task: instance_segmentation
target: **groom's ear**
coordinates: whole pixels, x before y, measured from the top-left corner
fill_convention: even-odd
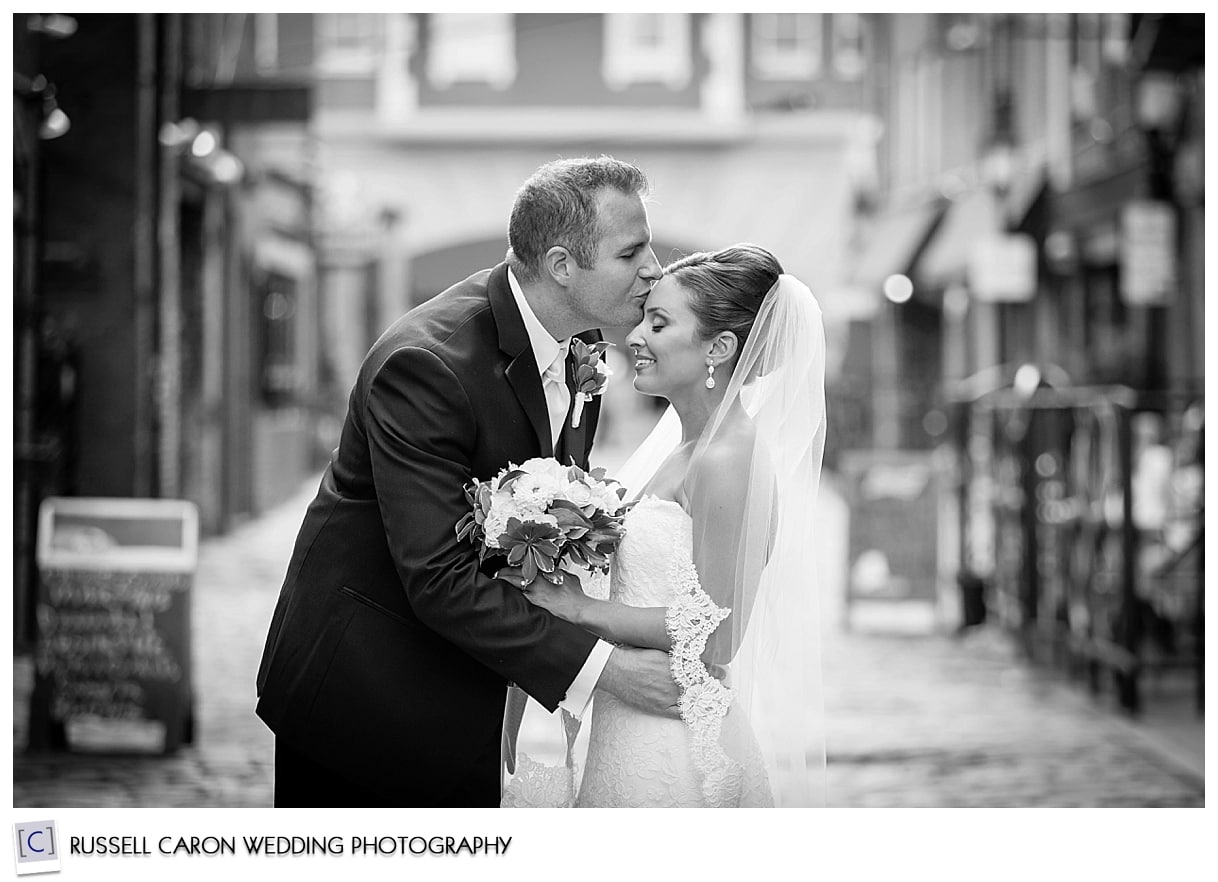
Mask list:
[[[572,276],[575,265],[573,258],[566,248],[559,246],[552,246],[543,257],[543,268],[556,283],[564,287],[572,285]]]
[[[722,331],[713,338],[709,354],[717,364],[729,363],[733,360],[737,353],[739,345],[738,339],[734,332],[728,331]]]

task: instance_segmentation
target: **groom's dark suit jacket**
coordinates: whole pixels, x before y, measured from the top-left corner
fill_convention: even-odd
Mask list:
[[[480,572],[474,545],[456,540],[455,525],[470,507],[462,487],[473,478],[488,479],[509,463],[553,454],[545,396],[525,326],[510,290],[505,263],[474,275],[403,316],[374,344],[359,372],[338,446],[305,516],[272,620],[257,680],[258,714],[281,740],[358,784],[407,805],[481,806],[498,804],[500,741],[506,681],[513,681],[548,708],[555,709],[594,645],[595,637],[529,603],[516,588],[488,576],[504,563],[488,559]],[[594,397],[576,431],[567,420],[557,454],[586,466],[600,407]]]

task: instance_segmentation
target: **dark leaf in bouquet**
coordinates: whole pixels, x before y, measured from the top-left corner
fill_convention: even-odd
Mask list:
[[[521,477],[529,473],[520,469],[513,469],[504,474],[500,481],[497,490],[509,490],[513,484]]]
[[[579,466],[572,462],[572,464],[568,467],[567,476],[568,481],[583,481],[587,475]]]
[[[457,540],[462,542],[474,530],[476,523],[474,513],[471,511],[462,517],[456,526]]]
[[[623,534],[619,531],[614,531],[607,529],[596,529],[591,531],[584,537],[584,541],[590,546],[599,549],[607,546],[609,550],[614,550],[620,542]]]
[[[560,498],[556,498],[550,505],[548,513],[558,516],[557,515],[560,510],[577,514],[582,518],[584,508],[566,499]]]
[[[573,526],[577,526],[591,529],[594,523],[577,507],[572,508],[554,506],[550,509],[550,515],[556,519],[561,530]]]
[[[523,563],[521,563],[522,577],[524,585],[528,585],[537,577],[538,569],[532,555],[527,553],[527,547],[521,546],[525,552],[522,556]]]
[[[493,492],[488,484],[483,483],[479,485],[475,504],[480,524],[491,507]]]
[[[568,539],[579,539],[593,526],[591,521],[585,516],[579,508],[569,503],[560,506],[557,499],[551,508],[550,513],[558,522],[558,527]]]
[[[575,525],[561,528],[563,533],[563,541],[568,543],[581,540],[586,536],[589,528],[582,525]]]
[[[588,472],[589,476],[599,482],[605,482],[606,470],[604,467],[595,467]]]
[[[595,547],[596,543],[592,537],[590,532],[576,540],[572,540],[570,544],[575,545],[585,550],[589,550]]]
[[[619,516],[613,515],[598,509],[591,515],[591,525],[595,530],[612,529],[620,524],[620,520]]]
[[[504,535],[504,539],[520,535],[527,523],[518,517],[509,517]]]
[[[606,557],[617,549],[610,547],[605,547],[596,543],[589,543],[585,547],[589,563],[593,563],[602,558]]]
[[[538,568],[552,570],[559,553],[558,543],[562,537],[557,528],[548,524],[542,524],[522,521],[516,518],[509,518],[507,531],[499,538],[499,542],[508,553],[508,565],[519,566],[526,570],[526,579],[531,582]],[[527,572],[530,568],[534,571],[532,577]]]
[[[507,529],[499,541],[506,548],[519,543],[542,547],[554,557],[557,553],[556,542],[561,539],[561,535],[556,527],[549,524],[526,521],[513,517],[508,520]]]

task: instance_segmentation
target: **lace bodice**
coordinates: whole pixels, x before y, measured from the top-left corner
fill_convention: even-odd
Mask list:
[[[609,595],[611,600],[637,607],[670,606],[682,588],[671,577],[670,564],[675,561],[692,563],[692,520],[677,502],[649,495],[642,497],[627,514],[624,525],[627,532],[614,558],[610,578]]]
[[[747,720],[739,712],[729,712],[731,693],[710,677],[699,660],[706,637],[729,611],[717,609],[700,587],[693,562],[692,519],[677,502],[650,495],[642,497],[626,515],[624,537],[615,555],[607,587],[599,580],[584,583],[589,594],[634,607],[667,607],[674,676],[682,687],[681,720],[644,714],[624,704],[605,691],[596,693],[585,769],[575,804],[581,806],[673,806],[772,805],[769,783]],[[522,756],[520,773],[505,793],[504,806],[570,806],[571,769],[541,766]]]
[[[588,806],[689,806],[768,805],[769,787],[746,720],[738,713],[731,714],[732,693],[721,683],[710,676],[700,659],[707,637],[731,611],[717,607],[702,589],[693,560],[693,520],[677,502],[648,495],[639,500],[625,518],[626,534],[613,561],[609,591],[610,600],[637,607],[667,607],[666,622],[672,641],[672,671],[681,689],[681,721],[645,715],[623,705],[610,695],[598,692],[587,770],[576,804]],[[734,758],[724,751],[730,745]]]

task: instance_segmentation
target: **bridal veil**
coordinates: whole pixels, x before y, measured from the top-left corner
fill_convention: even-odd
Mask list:
[[[826,347],[821,310],[810,290],[795,277],[783,274],[766,295],[719,404],[694,448],[684,487],[693,523],[693,559],[703,589],[717,605],[732,611],[711,635],[701,658],[731,690],[737,710],[745,712],[759,744],[777,806],[817,806],[825,803],[825,746],[819,611],[818,561],[815,554],[817,500],[826,433],[825,377]],[[671,407],[617,476],[631,490],[641,489],[680,441],[680,423]],[[732,462],[748,462],[747,472],[727,474],[715,467],[725,448],[732,450]]]

